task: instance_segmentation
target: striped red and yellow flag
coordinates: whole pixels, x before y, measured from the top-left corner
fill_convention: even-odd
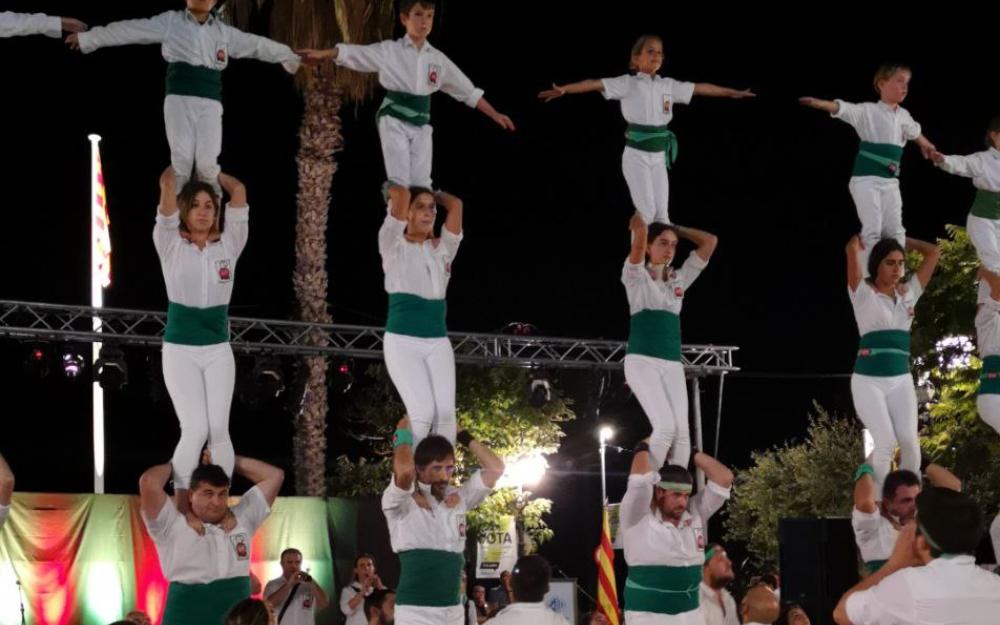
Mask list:
[[[111,243],[109,230],[110,222],[107,206],[106,194],[99,149],[94,149],[93,176],[94,174],[92,213],[93,224],[92,229],[94,239],[93,246],[94,275],[99,279],[102,287],[107,288],[111,282]]]
[[[594,556],[598,571],[597,610],[603,614],[610,625],[620,625],[619,609],[614,568],[614,556],[607,507],[603,507],[603,521],[600,545],[595,550]]]

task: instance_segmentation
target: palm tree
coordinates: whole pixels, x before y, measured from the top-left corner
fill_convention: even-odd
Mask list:
[[[344,102],[358,102],[370,96],[376,84],[375,75],[365,75],[339,68],[330,62],[301,73],[297,81],[304,98],[304,111],[299,133],[296,244],[296,260],[293,283],[301,320],[316,323],[333,323],[328,307],[327,243],[326,232],[331,200],[330,190],[337,167],[335,153],[344,149],[339,112]],[[368,43],[391,37],[394,23],[393,0],[231,0],[224,7],[235,25],[245,28],[257,17],[268,17],[268,36],[295,49],[331,47],[339,42]],[[301,407],[295,418],[294,452],[296,493],[300,495],[325,496],[326,422],[328,407],[326,376],[328,362],[324,356],[305,357],[306,379]],[[325,345],[322,336],[309,337],[313,344]]]

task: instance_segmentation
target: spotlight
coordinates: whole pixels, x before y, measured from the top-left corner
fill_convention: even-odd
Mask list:
[[[48,345],[44,343],[34,343],[29,346],[25,357],[24,364],[25,372],[31,377],[43,378],[49,374],[51,364],[50,351]]]
[[[83,356],[73,348],[66,348],[61,355],[61,362],[64,374],[69,380],[77,379],[83,372],[86,362]]]
[[[103,345],[100,351],[99,357],[94,366],[95,377],[103,389],[110,390],[120,390],[127,382],[127,366],[125,362],[124,353],[120,348],[110,345]]]
[[[348,392],[353,385],[354,379],[353,372],[354,364],[352,359],[343,359],[345,360],[334,361],[329,377],[329,385],[333,394],[343,394]]]
[[[263,399],[270,399],[278,397],[285,389],[284,378],[280,360],[276,358],[261,357],[257,359],[253,372],[253,378],[254,384],[259,395]]]
[[[552,399],[551,387],[550,382],[541,375],[536,376],[532,376],[529,393],[529,404],[533,407],[539,409],[544,407]]]

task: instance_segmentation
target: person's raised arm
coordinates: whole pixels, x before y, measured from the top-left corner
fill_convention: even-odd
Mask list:
[[[402,490],[410,490],[416,478],[416,471],[414,460],[413,438],[408,417],[405,416],[398,422],[394,438],[393,472],[395,486]]]
[[[164,489],[172,474],[171,464],[162,464],[153,466],[145,471],[140,478],[139,482],[141,510],[147,519],[156,519],[162,509],[164,504],[168,503]]]
[[[234,177],[225,173],[220,173],[218,177],[219,184],[229,196],[229,205],[235,208],[247,207],[247,194],[245,185],[240,181]]]
[[[178,211],[177,198],[176,177],[172,167],[168,166],[161,175],[159,180],[160,188],[160,200],[159,211],[161,215],[168,217],[172,216]]]
[[[258,488],[265,499],[269,508],[273,504],[280,491],[284,478],[284,470],[259,460],[237,455],[235,459],[234,472],[247,478]]]
[[[916,272],[916,275],[922,287],[926,287],[930,281],[940,257],[940,249],[936,244],[912,238],[906,237],[906,249],[916,251],[923,256]]]
[[[15,485],[15,477],[11,468],[2,455],[0,455],[0,505],[5,506],[10,506]]]
[[[799,97],[799,103],[805,106],[826,112],[832,115],[836,115],[839,111],[840,107],[838,102],[811,97]]]
[[[734,475],[731,469],[716,459],[703,452],[696,452],[694,455],[694,463],[697,468],[703,471],[707,480],[723,488],[730,488],[734,481]]]
[[[639,213],[635,212],[632,217],[629,224],[632,235],[632,241],[629,256],[629,262],[633,265],[638,265],[644,262],[646,249],[648,233],[647,225],[643,220]]]
[[[604,86],[602,81],[597,79],[590,79],[559,86],[553,82],[551,89],[543,90],[538,94],[538,98],[547,102],[567,94],[577,94],[591,92],[599,92],[604,90]]]
[[[849,240],[846,247],[847,273],[847,279],[848,285],[852,293],[856,292],[863,279],[863,269],[861,265],[861,242],[858,235],[854,235]]]
[[[946,488],[959,492],[963,489],[961,480],[945,467],[934,463],[929,463],[924,470],[928,481],[935,487]]]
[[[710,83],[695,83],[693,94],[695,95],[711,97],[723,97],[737,99],[752,98],[757,96],[750,89],[741,90],[720,86]]]
[[[455,235],[462,235],[463,207],[463,202],[458,197],[443,191],[439,191],[436,195],[435,199],[437,203],[444,207],[446,214],[444,226],[448,231]]]
[[[716,248],[718,241],[717,236],[708,232],[688,227],[683,227],[675,225],[678,235],[693,242],[696,247],[695,253],[704,261],[709,261]]]
[[[854,508],[863,513],[868,514],[872,514],[878,510],[877,503],[878,496],[876,484],[873,477],[873,471],[870,465],[864,463],[858,470],[853,493],[853,502]]]
[[[468,436],[468,440],[465,440],[469,450],[476,458],[481,468],[481,475],[484,485],[489,488],[493,488],[504,472],[505,466],[504,461],[483,443],[471,438],[464,430],[460,430],[457,440],[462,441]]]

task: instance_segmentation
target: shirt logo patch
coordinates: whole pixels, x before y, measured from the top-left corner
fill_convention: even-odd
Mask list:
[[[914,308],[911,306],[907,308],[907,313],[910,318],[913,318],[915,315]]]
[[[700,550],[704,550],[705,546],[705,538],[703,533],[699,531],[696,536],[697,548]]]
[[[459,536],[465,539],[467,529],[466,518],[466,514],[458,514],[456,518]]]
[[[228,55],[227,54],[227,45],[221,42],[217,44],[216,56],[216,60],[217,64],[221,66],[225,66],[227,62]]]
[[[249,560],[249,548],[247,535],[244,533],[240,533],[229,537],[235,553],[238,560]]]
[[[668,115],[671,111],[671,98],[667,95],[663,95],[663,113]]]
[[[217,275],[218,275],[219,282],[232,282],[232,274],[231,263],[229,259],[224,259],[215,261]]]
[[[450,274],[451,272],[451,267],[450,262],[446,262],[444,266],[444,269],[446,274]]]
[[[431,64],[428,69],[428,73],[427,77],[429,85],[434,86],[438,86],[439,79],[441,70],[441,66],[436,64]]]
[[[309,609],[311,608],[313,603],[313,599],[311,595],[306,597],[304,601],[302,603],[302,607],[305,609]]]
[[[674,289],[674,293],[677,298],[683,297],[684,293],[683,287],[679,286],[675,286]]]

